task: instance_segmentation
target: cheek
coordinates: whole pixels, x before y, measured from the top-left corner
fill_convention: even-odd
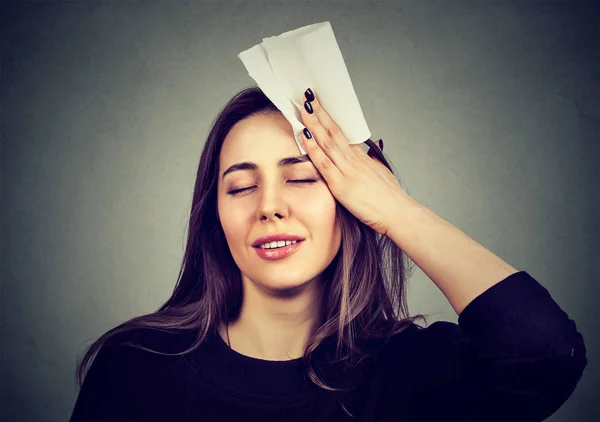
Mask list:
[[[315,227],[324,227],[322,228],[332,227],[336,217],[336,203],[334,198],[326,187],[325,191],[316,193],[311,196],[310,200],[304,201],[301,207],[302,218]]]
[[[228,241],[232,247],[239,243],[239,239],[243,239],[247,232],[245,225],[248,220],[243,207],[233,207],[235,206],[228,207],[226,206],[219,209],[219,217],[223,230]]]

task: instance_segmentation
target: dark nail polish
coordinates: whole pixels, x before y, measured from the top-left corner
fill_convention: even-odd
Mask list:
[[[383,152],[384,143],[383,145],[383,139],[381,139],[378,141],[380,144],[380,148]]]
[[[311,105],[308,101],[305,101],[304,106],[305,110],[310,114],[314,113],[313,112],[313,109]]]
[[[313,138],[312,137],[312,134],[310,132],[307,128],[304,128],[303,131],[304,135],[309,139]]]
[[[310,102],[314,101],[315,98],[313,93],[311,89],[309,88],[305,91],[304,95],[305,94],[306,99]]]

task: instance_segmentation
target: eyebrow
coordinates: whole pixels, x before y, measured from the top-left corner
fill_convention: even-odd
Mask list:
[[[222,181],[226,175],[233,172],[241,170],[256,170],[258,167],[256,163],[252,162],[241,162],[231,166],[224,172],[222,176]],[[281,159],[278,163],[278,167],[281,167],[306,162],[311,160],[308,154],[298,155],[300,156],[288,157]]]

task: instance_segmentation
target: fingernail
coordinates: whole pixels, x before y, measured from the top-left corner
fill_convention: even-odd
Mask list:
[[[309,114],[311,114],[313,113],[313,109],[310,103],[311,102],[306,101],[305,100],[304,107]]]
[[[310,139],[312,138],[312,134],[310,132],[306,127],[305,129],[304,127],[303,132],[306,138]]]
[[[305,96],[308,101],[309,102],[315,101],[314,100],[315,98],[313,93],[311,89],[309,88],[304,92]]]
[[[378,141],[380,144],[380,148],[383,152],[384,143],[383,145],[383,139],[381,139]]]

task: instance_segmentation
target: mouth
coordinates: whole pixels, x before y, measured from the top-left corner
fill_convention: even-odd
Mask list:
[[[254,247],[258,256],[265,260],[273,261],[282,259],[294,254],[295,252],[299,250],[303,242],[304,241],[298,241],[295,243],[275,248],[268,248]]]
[[[289,245],[285,245],[276,247],[262,248],[259,244],[258,246],[254,246],[252,247],[256,249],[271,250],[275,250],[282,249],[286,247],[291,246],[304,242],[304,240],[299,240],[295,241]]]

